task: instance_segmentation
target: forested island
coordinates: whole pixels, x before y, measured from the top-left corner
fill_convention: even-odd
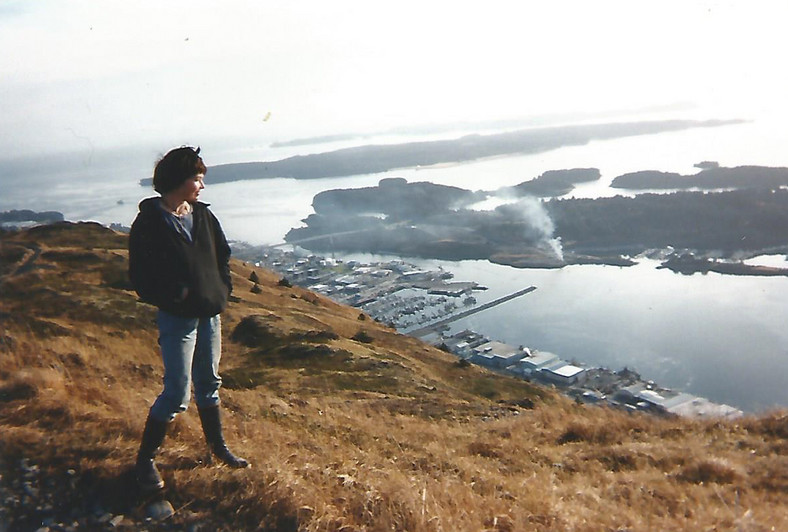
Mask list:
[[[776,168],[757,166],[742,166],[730,168],[716,166],[712,163],[695,165],[703,168],[697,174],[689,175],[683,175],[676,173],[653,171],[641,171],[622,175],[615,178],[610,186],[615,188],[635,190],[660,189],[669,189],[673,190],[694,188],[707,190],[733,188],[773,188],[783,186],[788,186],[788,168],[780,167]]]
[[[484,135],[474,134],[454,139],[416,142],[385,145],[366,145],[321,153],[295,156],[275,161],[238,163],[218,165],[209,167],[210,183],[217,183],[253,179],[276,178],[310,179],[371,174],[397,169],[434,165],[444,163],[464,162],[496,156],[539,153],[567,146],[583,145],[593,141],[704,127],[716,127],[741,123],[741,120],[714,120],[702,121],[680,120],[667,120],[544,127]],[[151,178],[141,179],[141,185],[150,186]]]
[[[314,197],[314,213],[304,220],[307,226],[293,229],[285,236],[287,241],[317,251],[366,252],[451,260],[482,259],[518,267],[556,268],[569,264],[633,264],[632,257],[650,250],[675,249],[685,257],[682,261],[667,260],[664,266],[685,273],[693,269],[687,255],[699,257],[694,271],[720,271],[724,273],[756,273],[758,268],[744,265],[716,267],[707,260],[713,258],[745,258],[765,253],[788,253],[788,190],[784,187],[756,186],[719,192],[681,191],[669,193],[593,199],[556,198],[541,200],[522,191],[532,189],[561,190],[574,179],[587,180],[598,174],[591,169],[571,169],[545,173],[529,187],[517,186],[491,192],[473,191],[429,183],[409,183],[403,179],[385,179],[376,187],[325,191]],[[474,210],[475,203],[499,194],[506,194],[510,201],[492,210]],[[783,170],[753,167],[768,181]]]
[[[532,180],[521,183],[509,189],[505,189],[499,193],[508,191],[515,195],[520,196],[555,197],[567,194],[573,190],[577,184],[588,182],[598,181],[601,176],[599,169],[593,168],[575,168],[577,169],[559,170],[549,170]]]

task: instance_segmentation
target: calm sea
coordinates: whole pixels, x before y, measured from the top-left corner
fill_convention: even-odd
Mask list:
[[[426,267],[439,265],[455,274],[455,280],[474,280],[489,288],[475,295],[480,304],[531,285],[538,287],[536,291],[453,324],[453,330],[471,329],[508,343],[552,352],[565,359],[617,369],[628,367],[659,384],[732,405],[749,412],[761,411],[777,406],[788,406],[788,304],[788,278],[762,278],[713,274],[686,276],[657,268],[658,262],[645,259],[634,267],[590,266],[571,266],[558,270],[523,270],[477,261],[446,262],[438,261],[410,261]]]

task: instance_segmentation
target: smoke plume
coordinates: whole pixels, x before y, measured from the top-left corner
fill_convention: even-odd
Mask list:
[[[554,237],[555,226],[542,202],[533,197],[520,198],[515,202],[499,206],[495,211],[511,220],[525,224],[524,235],[525,241],[532,241],[535,245],[553,253],[557,259],[563,262],[564,258],[560,237]]]

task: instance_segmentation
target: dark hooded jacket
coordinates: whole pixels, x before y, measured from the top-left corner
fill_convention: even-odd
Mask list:
[[[230,248],[218,221],[206,204],[197,201],[193,206],[193,226],[191,243],[171,227],[159,205],[159,197],[144,199],[139,206],[139,212],[131,228],[129,243],[129,277],[140,298],[166,312],[179,316],[193,318],[214,316],[225,309],[232,286],[229,267]]]

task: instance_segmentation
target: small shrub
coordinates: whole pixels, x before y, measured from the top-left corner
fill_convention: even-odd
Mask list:
[[[303,359],[315,357],[325,357],[334,354],[334,351],[328,346],[320,344],[316,345],[312,344],[307,344],[293,343],[281,347],[278,352],[283,357],[294,359]]]
[[[240,343],[248,347],[268,347],[279,345],[283,339],[281,334],[271,326],[270,321],[275,320],[280,318],[274,316],[252,315],[242,319],[233,331],[230,337],[232,341]]]
[[[296,342],[301,341],[316,343],[325,343],[333,340],[337,340],[339,337],[333,330],[310,330],[306,331],[296,331],[289,333],[288,340]]]
[[[534,401],[528,398],[521,398],[523,399],[518,399],[510,401],[507,403],[516,406],[526,409],[534,409],[535,405]]]
[[[633,419],[616,419],[603,423],[596,423],[584,421],[573,421],[568,424],[566,429],[556,442],[560,445],[567,443],[584,441],[585,442],[603,445],[615,443],[619,443],[625,440],[631,440],[643,431],[642,425],[644,421],[638,417]]]
[[[362,330],[358,332],[350,339],[363,343],[371,343],[373,342],[373,338],[365,331]]]
[[[757,461],[748,466],[747,476],[754,488],[774,493],[781,493],[788,494],[788,453],[779,451],[768,461],[763,462]]]
[[[44,252],[41,254],[41,258],[45,260],[77,266],[84,266],[88,264],[97,264],[102,262],[100,257],[96,253],[79,251],[63,250],[53,250]]]
[[[788,439],[788,413],[784,412],[775,412],[751,420],[744,426],[751,432],[784,439]]]
[[[35,387],[32,383],[21,380],[16,380],[14,381],[0,386],[0,401],[10,401],[22,399],[32,399],[37,395],[37,391]]]
[[[223,383],[223,387],[228,389],[235,390],[253,389],[259,386],[264,385],[270,389],[274,387],[270,372],[264,368],[235,368],[228,370],[222,372]]]
[[[290,288],[292,287],[292,286],[291,282],[286,278],[284,277],[278,282],[278,286]]]
[[[723,459],[715,458],[703,459],[695,463],[687,464],[676,477],[686,482],[699,484],[712,482],[722,484],[727,484],[732,483],[740,478],[740,474],[730,463]]]
[[[596,458],[605,465],[607,469],[613,472],[629,471],[633,471],[639,468],[638,458],[635,454],[629,451],[621,449],[611,449],[604,452]]]
[[[493,445],[487,442],[476,441],[469,444],[468,449],[469,453],[475,455],[481,456],[487,458],[499,458],[500,454],[498,450],[493,447]]]
[[[59,356],[60,361],[67,367],[78,368],[83,368],[87,366],[87,358],[85,354],[76,352],[71,352]]]
[[[13,374],[9,380],[0,386],[0,399],[3,401],[26,400],[41,396],[51,397],[65,390],[65,383],[63,374],[53,369],[34,368],[26,369],[20,370]]]
[[[584,442],[602,444],[609,443],[613,440],[612,435],[608,427],[598,426],[586,423],[579,423],[575,422],[570,424],[556,442],[560,445],[576,442]]]

